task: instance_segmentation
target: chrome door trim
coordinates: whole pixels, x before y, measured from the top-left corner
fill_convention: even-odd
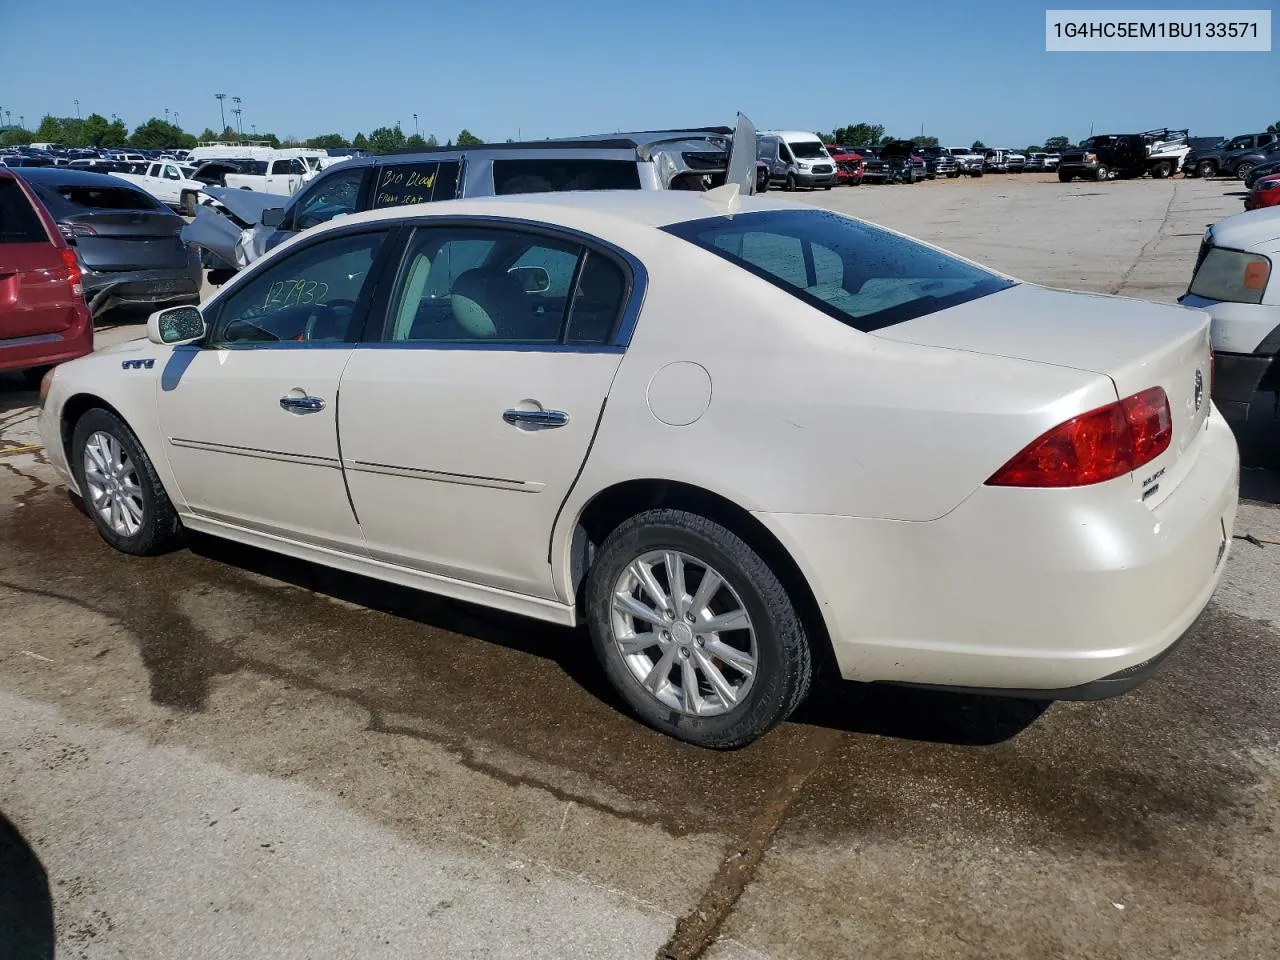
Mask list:
[[[340,469],[340,463],[337,458],[332,458],[267,450],[181,438],[170,438],[169,443],[176,447],[254,458],[293,463],[336,469]]]
[[[414,468],[352,460],[344,460],[342,464],[343,468],[350,471],[403,477],[423,480],[502,489],[515,492],[538,493],[544,489],[545,483],[534,481],[523,481],[499,478],[476,476],[419,468]]]

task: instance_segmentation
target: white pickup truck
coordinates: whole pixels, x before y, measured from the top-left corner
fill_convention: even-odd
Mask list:
[[[188,216],[194,216],[200,197],[200,191],[206,184],[189,178],[193,168],[183,166],[174,161],[153,161],[146,164],[144,173],[118,173],[113,175],[135,184],[160,201]]]
[[[226,187],[244,189],[286,196],[292,196],[306,180],[310,179],[313,174],[299,157],[289,157],[260,161],[250,161],[241,163],[242,168],[252,166],[253,173],[227,173],[224,179]]]

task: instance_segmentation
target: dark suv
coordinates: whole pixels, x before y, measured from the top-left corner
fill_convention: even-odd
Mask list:
[[[343,214],[464,197],[562,191],[595,190],[673,189],[701,191],[723,184],[727,178],[734,131],[726,126],[694,129],[594,136],[568,139],[446,148],[346,160],[329,167],[289,198],[234,189],[205,188],[215,204],[201,204],[194,221],[184,230],[184,238],[202,249],[205,266],[215,270],[238,270],[299,232]]]
[[[1185,176],[1212,177],[1222,175],[1244,176],[1259,162],[1256,155],[1258,150],[1277,142],[1280,136],[1274,133],[1255,133],[1237,136],[1208,150],[1194,150],[1185,157],[1182,169]],[[1244,174],[1239,173],[1240,165],[1247,165]]]

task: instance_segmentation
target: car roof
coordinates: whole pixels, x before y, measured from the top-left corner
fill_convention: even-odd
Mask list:
[[[81,168],[62,167],[26,167],[16,168],[17,172],[30,182],[54,186],[61,185],[81,185],[102,188],[106,182],[133,190],[137,189],[130,183],[103,173],[86,172]]]
[[[818,213],[826,212],[808,205],[757,196],[739,197],[731,211],[717,193],[675,190],[618,190],[614,191],[568,191],[467,198],[409,207],[391,207],[340,217],[307,231],[307,235],[358,224],[405,218],[463,216],[507,217],[572,226],[575,220],[606,218],[633,226],[657,228],[687,221],[726,215],[772,210],[813,210]]]
[[[777,137],[789,142],[794,141],[806,142],[820,139],[816,133],[810,131],[788,130],[769,130],[761,132],[764,135],[768,135]]]

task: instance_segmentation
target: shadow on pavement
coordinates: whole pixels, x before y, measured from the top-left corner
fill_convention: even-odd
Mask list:
[[[0,955],[7,960],[53,960],[55,940],[53,911],[48,878],[39,860],[19,831],[4,815],[0,813]]]
[[[1242,498],[1280,504],[1280,420],[1277,416],[1277,396],[1270,392],[1259,392],[1253,396],[1247,421],[1228,420],[1239,445],[1242,469],[1240,494]]]
[[[195,554],[360,606],[555,662],[574,683],[614,710],[627,712],[592,655],[585,627],[578,631],[496,611],[312,564],[216,538],[195,535],[189,546]],[[1050,705],[1046,702],[918,690],[851,682],[837,678],[828,664],[821,669],[831,679],[815,683],[811,697],[791,721],[850,733],[958,745],[992,745],[1012,738],[1033,723]]]

